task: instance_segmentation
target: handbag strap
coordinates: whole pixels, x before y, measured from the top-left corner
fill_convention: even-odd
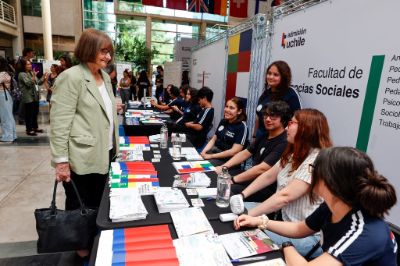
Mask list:
[[[58,182],[56,179],[55,182],[54,186],[52,199],[50,209],[51,207],[52,213],[55,213],[56,211],[56,203],[55,205],[56,199],[56,193]],[[77,197],[80,204],[80,209],[83,210],[85,209],[84,205],[81,198],[77,188],[73,180],[71,179],[70,181]]]

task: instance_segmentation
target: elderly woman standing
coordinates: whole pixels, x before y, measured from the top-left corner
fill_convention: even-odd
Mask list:
[[[76,185],[84,203],[88,206],[98,207],[107,178],[110,161],[115,153],[118,136],[118,130],[117,109],[110,79],[108,74],[102,70],[106,67],[113,57],[113,48],[111,39],[104,33],[94,29],[87,29],[82,34],[75,49],[75,56],[81,63],[69,69],[60,74],[55,82],[52,99],[52,110],[50,114],[52,163],[55,167],[57,181],[63,181],[66,197],[66,209],[70,210],[79,208],[79,202],[76,197],[70,182],[71,178]],[[86,250],[77,253],[82,257],[88,254]]]

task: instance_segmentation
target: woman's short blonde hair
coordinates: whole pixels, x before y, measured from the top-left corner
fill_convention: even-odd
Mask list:
[[[97,53],[101,51],[101,50],[105,48],[109,51],[111,57],[113,57],[114,51],[111,38],[105,33],[95,29],[90,28],[85,30],[82,34],[75,48],[74,55],[81,63],[94,62],[96,58]]]

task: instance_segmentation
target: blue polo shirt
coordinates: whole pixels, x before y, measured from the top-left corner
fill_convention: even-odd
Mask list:
[[[397,245],[393,234],[386,223],[381,219],[376,217],[372,217],[362,210],[358,209],[354,209],[344,216],[341,221],[334,223],[331,222],[332,214],[326,203],[322,203],[319,208],[314,211],[305,221],[308,227],[314,231],[322,231],[322,249],[337,259],[344,265],[358,265],[391,266],[397,265],[396,259]]]
[[[217,137],[215,144],[217,148],[223,151],[231,149],[234,144],[239,144],[245,146],[247,142],[248,136],[248,130],[246,122],[242,121],[234,123],[229,123],[226,119],[222,119],[219,124],[215,133]]]

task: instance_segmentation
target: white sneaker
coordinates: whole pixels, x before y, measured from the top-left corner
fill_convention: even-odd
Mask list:
[[[241,194],[239,194],[232,196],[230,199],[230,205],[231,211],[235,214],[239,215],[243,213],[244,211],[244,207],[243,198]]]

